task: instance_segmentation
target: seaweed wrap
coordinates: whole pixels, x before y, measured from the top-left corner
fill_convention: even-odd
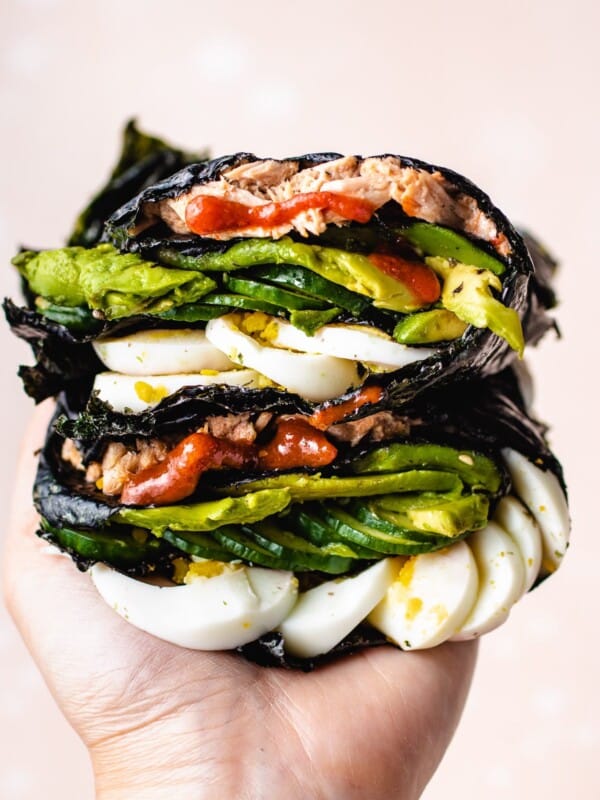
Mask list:
[[[476,637],[501,625],[518,599],[559,567],[569,542],[569,517],[563,473],[545,438],[545,428],[529,412],[519,362],[526,343],[536,344],[552,326],[554,260],[530,234],[521,235],[478,188],[452,171],[400,156],[359,157],[325,153],[278,160],[242,153],[204,163],[142,136],[80,219],[67,248],[22,252],[13,261],[22,276],[27,305],[4,301],[5,314],[15,333],[31,343],[37,363],[19,370],[27,393],[38,401],[56,395],[57,407],[39,463],[33,498],[41,519],[38,534],[67,553],[92,579],[103,598],[133,625],[180,646],[203,650],[237,650],[259,664],[308,668],[339,653],[389,643],[408,651]]]
[[[33,496],[42,520],[39,534],[70,553],[81,569],[88,569],[102,597],[134,625],[181,646],[199,649],[238,649],[258,663],[309,668],[324,658],[359,647],[391,643],[405,650],[428,648],[446,641],[470,639],[498,627],[524,593],[558,568],[568,545],[569,519],[562,469],[545,442],[544,427],[528,415],[515,373],[509,369],[494,377],[427,392],[402,407],[353,419],[349,405],[331,405],[298,413],[277,391],[216,385],[203,390],[193,387],[169,396],[139,413],[118,412],[94,394],[83,411],[74,410],[62,396],[40,462]]]
[[[497,373],[522,353],[526,341],[534,344],[554,323],[546,311],[555,303],[551,287],[552,262],[530,238],[527,243],[484,193],[457,173],[413,159],[390,155],[363,157],[321,153],[280,160],[262,159],[245,153],[193,164],[144,189],[105,220],[101,244],[94,234],[70,240],[84,245],[43,252],[24,251],[14,258],[31,298],[28,309],[5,303],[5,311],[15,332],[32,343],[38,364],[21,372],[28,392],[39,401],[99,371],[96,343],[154,329],[205,329],[207,337],[237,366],[251,368],[262,382],[317,404],[373,384],[383,387],[388,403],[405,403],[432,386]],[[284,351],[299,354],[291,373],[281,362]],[[306,376],[321,371],[329,380],[310,381]]]

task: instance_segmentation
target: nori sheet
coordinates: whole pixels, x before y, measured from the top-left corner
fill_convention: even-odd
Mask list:
[[[124,438],[185,430],[191,425],[196,426],[209,414],[240,411],[239,393],[229,393],[221,387],[213,387],[210,398],[181,397],[175,402],[165,401],[153,411],[138,415],[118,415],[106,407],[101,411],[97,408],[94,418],[80,417],[64,395],[49,428],[48,438],[41,454],[34,489],[34,501],[37,509],[52,525],[91,529],[103,528],[120,505],[118,499],[108,499],[92,485],[86,483],[82,474],[62,461],[60,454],[63,437],[54,427],[65,433],[73,433],[80,427],[90,453],[94,452],[93,437]],[[516,375],[509,368],[499,375],[483,380],[426,393],[412,406],[413,424],[409,440],[437,442],[462,448],[469,447],[499,459],[499,451],[508,446],[520,452],[542,469],[550,470],[557,476],[566,495],[566,490],[561,465],[548,447],[545,437],[546,428],[527,413]],[[286,654],[281,634],[273,632],[237,650],[242,656],[262,666],[274,666],[308,671],[339,656],[368,647],[386,644],[385,636],[365,625],[360,625],[328,654],[312,659],[300,659]],[[288,407],[280,404],[282,394],[270,389],[269,403],[259,408],[285,413]],[[161,564],[140,564],[140,575],[149,569],[161,570]],[[249,391],[243,410],[249,409],[256,398]],[[503,493],[510,492],[510,483],[505,479]]]

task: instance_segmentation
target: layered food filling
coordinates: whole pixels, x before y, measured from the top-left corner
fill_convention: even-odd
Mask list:
[[[164,331],[96,345],[99,353],[113,366],[127,367],[128,373],[99,373],[90,411],[61,417],[56,425],[63,437],[58,452],[65,489],[48,488],[46,498],[74,489],[82,506],[70,509],[69,525],[43,500],[44,534],[87,564],[98,561],[135,576],[160,575],[172,583],[177,602],[213,603],[213,593],[238,610],[231,623],[208,635],[203,625],[164,627],[164,614],[151,611],[169,599],[165,587],[150,586],[99,567],[92,570],[100,591],[138,625],[171,641],[202,649],[242,646],[271,631],[280,631],[288,653],[307,659],[329,651],[361,623],[406,649],[434,646],[447,638],[476,636],[503,622],[511,605],[540,577],[557,568],[567,545],[568,519],[564,494],[555,475],[514,450],[504,452],[484,441],[480,448],[451,421],[443,433],[435,433],[426,406],[376,410],[385,390],[373,383],[347,397],[293,414],[265,402],[261,408],[258,374],[245,386],[233,383],[232,391],[254,392],[250,410],[200,415],[193,402],[212,386],[222,392],[231,366],[205,336],[179,331]],[[135,363],[140,371],[167,364],[174,371],[165,375],[130,374]],[[228,595],[229,590],[253,598],[256,613]],[[268,584],[267,601],[253,585],[265,579]],[[323,614],[335,621],[320,634]],[[93,502],[93,525],[84,502]]]
[[[106,226],[104,243],[88,248],[75,247],[39,252],[23,252],[13,260],[28,285],[35,308],[45,319],[65,327],[78,340],[103,339],[132,328],[189,326],[207,330],[210,340],[227,354],[236,367],[247,365],[242,333],[275,348],[361,362],[360,374],[337,363],[338,380],[330,398],[362,382],[374,371],[397,372],[418,361],[434,362],[451,344],[468,339],[468,330],[489,331],[520,354],[525,344],[520,317],[522,299],[514,295],[515,265],[519,262],[506,236],[479,202],[440,173],[405,165],[396,157],[359,158],[346,157],[302,168],[300,161],[253,160],[222,171],[217,180],[187,181],[178,194],[176,177],[154,187],[148,201],[143,191],[130,214],[125,206]],[[359,350],[333,343],[353,339]],[[378,357],[376,344],[386,357]]]
[[[493,629],[505,620],[513,604],[540,578],[556,570],[566,550],[569,526],[565,496],[556,476],[514,450],[488,453],[418,440],[419,421],[385,412],[346,422],[285,415],[263,413],[208,418],[200,431],[175,441],[149,440],[107,443],[102,460],[82,465],[82,452],[72,440],[63,441],[61,457],[91,485],[78,491],[96,502],[93,527],[85,527],[86,509],[72,510],[70,527],[55,519],[43,521],[43,535],[67,550],[86,565],[97,561],[91,575],[106,600],[131,622],[160,637],[188,647],[207,649],[238,648],[276,630],[287,654],[307,659],[330,652],[361,624],[404,649],[430,648],[448,639],[469,639]],[[148,577],[162,575],[160,587]]]
[[[522,239],[483,193],[455,173],[396,156],[361,157],[320,154],[277,161],[243,154],[191,165],[187,154],[161,152],[154,184],[149,163],[131,178],[139,193],[105,220],[93,200],[68,248],[20,253],[13,261],[24,279],[29,307],[4,306],[14,330],[32,344],[38,363],[21,371],[28,392],[38,400],[61,391],[60,410],[42,456],[34,496],[43,521],[39,532],[89,570],[101,594],[123,617],[153,634],[186,647],[226,650],[268,640],[283,656],[310,659],[341,647],[358,631],[370,641],[390,641],[405,649],[432,647],[449,638],[467,639],[497,627],[523,592],[560,565],[570,530],[560,467],[546,447],[542,429],[500,388],[478,390],[474,378],[498,373],[549,327],[545,299],[532,294],[534,268]],[[470,388],[431,392],[453,376],[473,379]],[[184,169],[165,178],[171,157]]]

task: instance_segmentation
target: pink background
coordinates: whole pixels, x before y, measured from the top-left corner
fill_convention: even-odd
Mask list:
[[[388,2],[222,2],[217,3],[141,0],[2,0],[0,11],[0,86],[2,177],[0,204],[1,292],[15,295],[18,283],[7,261],[20,243],[47,247],[60,244],[82,203],[106,176],[115,156],[120,126],[135,114],[144,128],[191,148],[209,146],[215,155],[241,149],[279,156],[317,150],[370,153],[397,152],[448,165],[476,180],[513,219],[524,223],[546,241],[564,264],[560,277],[562,342],[549,341],[530,358],[538,380],[537,411],[552,423],[551,441],[563,460],[570,488],[574,529],[573,546],[560,573],[518,606],[508,624],[484,640],[478,672],[460,730],[424,797],[428,800],[460,798],[599,798],[597,755],[600,750],[598,683],[600,672],[596,589],[600,544],[596,528],[598,495],[597,358],[590,343],[597,335],[599,313],[595,293],[598,276],[598,47],[599,13],[593,0],[485,3],[462,0],[414,3]],[[58,712],[6,613],[0,609],[0,797],[9,800],[92,798],[92,778],[85,751]],[[18,440],[30,408],[15,376],[16,364],[30,357],[3,325],[0,329],[2,360],[2,508],[8,501]]]

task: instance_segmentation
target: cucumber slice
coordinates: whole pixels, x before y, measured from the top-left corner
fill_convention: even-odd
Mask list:
[[[346,553],[349,557],[365,559],[381,559],[381,554],[373,550],[354,543],[350,547],[346,539],[340,536],[317,515],[321,506],[317,506],[313,513],[298,509],[293,509],[285,519],[293,531],[306,538],[317,546],[323,546],[333,543],[344,549],[340,554]]]
[[[269,265],[253,268],[252,275],[272,282],[281,285],[301,290],[312,297],[319,299],[325,298],[332,303],[356,315],[360,315],[362,311],[370,305],[369,300],[334,283],[302,267],[287,265]]]
[[[206,295],[203,299],[204,303],[243,309],[243,310],[260,311],[273,315],[283,316],[286,310],[274,304],[260,299],[234,294],[219,293],[221,294]]]
[[[254,564],[274,569],[281,569],[280,563],[277,557],[257,543],[254,538],[252,530],[246,526],[223,526],[213,531],[213,535],[220,544],[235,557]]]
[[[319,547],[271,523],[262,522],[252,525],[252,531],[256,542],[275,556],[281,565],[281,569],[290,569],[296,571],[311,571],[316,570],[333,574],[340,574],[348,571],[353,563],[353,558],[336,554],[337,547],[335,543]]]
[[[227,306],[196,304],[188,304],[162,312],[152,316],[166,320],[188,322],[207,321],[229,313],[231,306]]]
[[[46,305],[40,305],[36,310],[47,318],[64,326],[73,331],[84,333],[93,333],[101,329],[103,323],[94,317],[92,313],[89,309],[80,307],[67,307],[49,303]]]
[[[323,507],[322,511],[323,517],[328,525],[334,529],[340,536],[349,541],[372,549],[387,555],[413,555],[430,552],[443,546],[448,542],[441,545],[437,543],[412,540],[402,535],[393,535],[371,527],[360,522],[338,507],[334,506],[330,508]]]
[[[235,557],[231,552],[220,546],[210,534],[195,533],[189,532],[176,532],[168,529],[163,532],[163,539],[173,546],[187,554],[209,559],[220,561],[229,561],[234,559]]]
[[[131,533],[114,529],[87,531],[68,528],[56,528],[42,518],[41,530],[44,537],[54,542],[70,553],[93,562],[101,561],[120,569],[129,570],[142,567],[149,562],[153,563],[168,554],[170,548],[150,534],[142,541],[133,537]]]
[[[331,305],[326,301],[291,292],[269,284],[237,277],[224,275],[224,283],[231,292],[248,297],[255,298],[289,310],[322,310],[327,308]]]
[[[473,266],[489,270],[498,275],[502,275],[506,269],[505,265],[498,259],[473,244],[470,240],[450,229],[437,225],[425,222],[414,222],[406,228],[397,230],[401,236],[418,248],[425,254],[431,256],[438,256],[458,261]]]

